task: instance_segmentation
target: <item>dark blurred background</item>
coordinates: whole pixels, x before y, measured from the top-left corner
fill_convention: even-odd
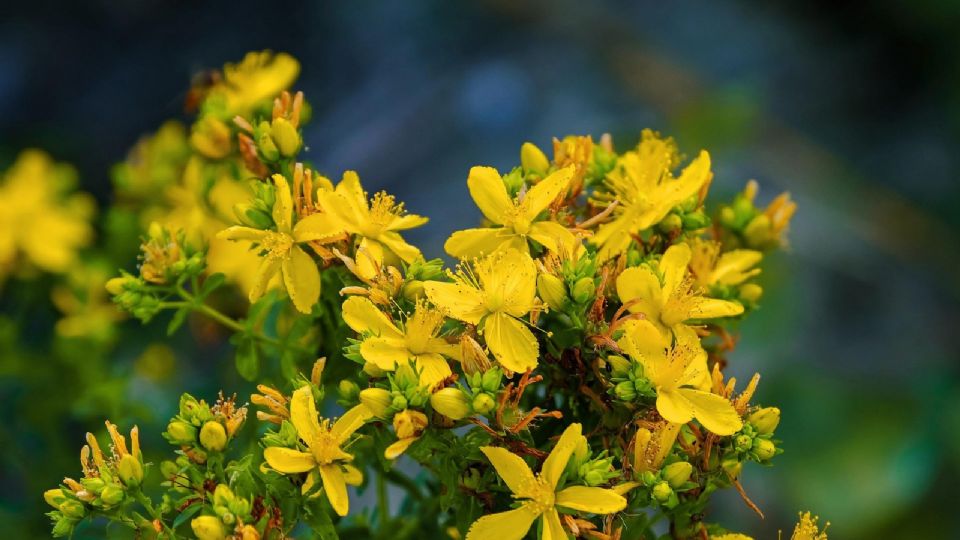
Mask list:
[[[290,52],[303,63],[299,84],[315,108],[306,132],[309,159],[330,175],[356,168],[369,189],[387,188],[432,222],[408,236],[437,257],[448,232],[470,226],[479,217],[464,186],[468,167],[481,163],[507,169],[518,162],[520,144],[528,139],[547,149],[553,136],[612,133],[621,151],[647,126],[675,136],[688,155],[707,147],[715,165],[714,200],[730,196],[752,177],[761,182],[761,200],[787,189],[799,203],[788,253],[774,255],[764,278],[764,309],[745,324],[731,371],[743,380],[761,370],[759,401],[781,406],[784,453],[770,470],[746,467],[744,486],[768,517],[762,522],[731,492],[718,500],[712,517],[729,527],[767,539],[792,526],[796,511],[810,509],[832,523],[831,537],[846,539],[950,538],[960,529],[956,506],[960,466],[960,379],[958,373],[960,274],[960,3],[948,0],[838,4],[823,1],[752,3],[731,0],[654,2],[313,2],[195,1],[55,2],[33,0],[0,7],[0,159],[6,166],[21,148],[37,146],[79,169],[83,188],[109,204],[109,170],[141,136],[181,113],[191,75],[262,48]],[[211,368],[180,353],[168,382],[111,389],[120,396],[113,411],[93,410],[83,388],[64,383],[62,395],[26,395],[11,362],[0,369],[0,387],[6,401],[0,519],[23,537],[46,535],[40,486],[54,487],[64,473],[74,474],[83,432],[100,427],[103,413],[159,431],[179,388],[198,389]],[[104,370],[119,380],[133,368],[122,347]],[[65,409],[42,404],[63,399],[75,404]],[[36,409],[58,411],[51,419]]]

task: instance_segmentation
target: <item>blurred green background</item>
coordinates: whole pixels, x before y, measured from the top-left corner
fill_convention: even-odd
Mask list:
[[[767,514],[762,522],[732,492],[717,499],[712,517],[730,528],[769,538],[792,526],[797,510],[810,509],[833,523],[830,537],[845,539],[950,538],[960,526],[955,486],[960,479],[960,308],[960,4],[943,0],[838,4],[824,1],[753,3],[730,0],[654,2],[303,2],[205,1],[56,2],[40,0],[5,4],[0,19],[0,164],[5,168],[22,148],[38,147],[77,167],[82,188],[95,194],[102,209],[110,204],[110,170],[142,134],[153,131],[168,117],[183,117],[182,104],[192,76],[263,47],[292,53],[303,63],[299,84],[315,108],[305,132],[309,159],[328,172],[356,168],[371,189],[386,188],[432,222],[408,236],[435,257],[449,231],[468,227],[479,218],[465,188],[466,171],[476,163],[507,168],[518,162],[519,144],[528,140],[547,148],[552,136],[611,133],[623,148],[647,126],[675,136],[688,155],[707,147],[715,166],[713,201],[726,199],[752,177],[761,182],[761,202],[787,189],[799,204],[788,253],[773,256],[762,279],[766,293],[761,312],[746,322],[730,372],[742,379],[763,372],[757,401],[782,407],[783,454],[772,469],[745,468],[744,487]],[[221,387],[248,396],[250,387],[237,377],[223,333],[202,319],[166,342],[162,324],[122,323],[115,335],[94,341],[56,337],[51,328],[59,315],[49,299],[50,277],[6,281],[0,294],[0,400],[3,404],[0,522],[9,538],[47,537],[42,491],[77,473],[83,432],[101,430],[105,416],[123,427],[139,423],[148,452],[167,449],[159,434],[184,390],[209,398]],[[135,255],[123,246],[108,249],[110,264],[133,269]]]

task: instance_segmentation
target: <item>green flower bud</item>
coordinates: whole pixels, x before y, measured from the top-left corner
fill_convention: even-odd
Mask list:
[[[751,436],[744,434],[739,434],[734,440],[734,445],[737,452],[745,452],[752,448],[753,440]]]
[[[174,462],[169,460],[165,460],[160,463],[160,471],[162,475],[165,479],[170,479],[176,476],[179,472],[179,466]]]
[[[773,442],[767,439],[756,438],[754,441],[752,450],[760,461],[765,461],[770,459],[776,455],[776,448]]]
[[[236,519],[235,515],[228,511],[224,511],[220,516],[221,521],[227,525],[232,525],[235,523]]]
[[[614,377],[626,377],[631,369],[632,363],[627,359],[622,356],[616,355],[609,355],[606,359],[607,363],[610,365],[611,373]]]
[[[742,469],[742,463],[737,460],[733,458],[728,458],[723,460],[721,466],[726,473],[732,478],[734,479],[738,478]]]
[[[684,485],[689,480],[693,470],[692,464],[685,462],[676,462],[664,467],[661,473],[663,479],[667,481],[671,488],[677,489]]]
[[[125,454],[119,460],[117,464],[117,468],[120,479],[126,487],[135,487],[140,485],[142,481],[144,472],[142,462],[131,454]]]
[[[753,412],[748,418],[748,420],[760,435],[769,435],[773,433],[779,424],[780,418],[780,410],[776,407],[766,407]]]
[[[496,393],[500,389],[502,378],[502,371],[498,368],[494,367],[484,372],[481,378],[481,388],[485,391],[491,393]]]
[[[391,406],[394,409],[400,411],[405,410],[409,404],[407,398],[401,394],[397,394],[392,397]]]
[[[671,233],[680,229],[683,225],[681,218],[676,214],[668,214],[658,225],[659,230],[664,233]]]
[[[669,484],[665,481],[661,481],[654,485],[651,491],[651,494],[654,499],[661,503],[667,502],[673,494],[673,491]]]
[[[267,229],[273,224],[271,215],[259,209],[248,203],[239,203],[233,206],[234,213],[240,222],[250,227],[258,229]]]
[[[701,211],[686,214],[683,216],[682,221],[683,228],[688,231],[701,229],[707,227],[709,224],[709,218]]]
[[[121,502],[124,497],[124,491],[118,484],[107,484],[100,493],[99,498],[105,505],[112,506]]]
[[[220,422],[210,420],[206,422],[201,429],[199,436],[200,443],[205,449],[216,452],[222,451],[226,447],[227,441],[227,436],[225,428]]]
[[[534,144],[530,142],[525,142],[521,147],[521,166],[525,172],[535,172],[543,175],[549,168],[550,164],[548,159],[544,153]]]
[[[403,285],[402,290],[402,294],[405,299],[411,302],[415,302],[421,298],[423,298],[425,294],[423,281],[417,280],[410,280]]]
[[[752,248],[762,248],[768,246],[773,238],[771,222],[768,216],[764,214],[760,214],[753,218],[745,228],[743,232],[748,244]]]
[[[84,489],[89,492],[93,493],[97,496],[102,491],[106,484],[102,478],[96,477],[89,477],[81,479],[81,483]]]
[[[551,274],[540,274],[537,278],[537,291],[539,296],[550,308],[558,311],[564,309],[569,300],[567,296],[565,283],[562,279]]]
[[[640,480],[643,484],[647,486],[651,486],[658,481],[656,474],[653,472],[648,470],[641,473]]]
[[[760,285],[752,283],[748,283],[740,286],[739,291],[739,297],[745,301],[755,303],[761,298],[763,291],[762,287]]]
[[[60,512],[66,517],[74,519],[80,519],[84,517],[86,513],[86,509],[81,502],[73,499],[66,499],[60,504],[59,508]],[[123,494],[120,490],[120,498],[122,499]]]
[[[583,277],[576,281],[573,287],[572,296],[575,301],[582,304],[593,298],[595,291],[595,286],[593,278],[587,277]]]
[[[226,506],[234,501],[235,497],[231,489],[225,484],[218,484],[214,490],[213,503],[216,506]]]
[[[366,406],[374,416],[383,419],[387,418],[388,414],[388,410],[391,406],[393,398],[390,391],[380,388],[368,388],[359,392],[359,401]]]
[[[257,146],[262,157],[267,161],[277,161],[281,155],[277,145],[268,131],[262,131],[257,137]]]
[[[166,433],[169,441],[174,444],[183,445],[189,445],[194,443],[196,439],[197,431],[196,427],[183,421],[177,420],[173,420],[168,425]]]
[[[430,402],[433,409],[444,416],[455,420],[459,420],[467,416],[471,413],[470,402],[467,395],[461,389],[454,387],[446,387],[432,394],[430,398]]]
[[[44,499],[47,504],[56,509],[59,509],[63,501],[67,500],[64,494],[62,489],[58,488],[50,489],[44,492]]]
[[[622,381],[615,386],[614,393],[618,399],[627,402],[631,402],[635,400],[637,396],[633,381]]]
[[[385,372],[375,364],[371,362],[366,362],[363,366],[363,371],[369,376],[373,378],[379,378],[384,376]]]
[[[419,378],[412,366],[408,363],[402,363],[397,366],[394,377],[394,380],[396,384],[401,390],[419,386]]]
[[[286,119],[282,117],[278,117],[272,121],[271,130],[271,136],[280,152],[285,157],[291,157],[296,155],[301,143],[301,138],[295,127]]]
[[[485,415],[492,411],[496,407],[496,403],[493,397],[489,394],[484,392],[476,395],[473,400],[472,407],[476,413]]]
[[[354,401],[359,396],[360,390],[359,386],[354,382],[348,379],[342,379],[338,385],[338,391],[341,398],[350,401]]]
[[[195,518],[191,521],[191,527],[198,540],[224,540],[226,536],[225,528],[222,522],[218,517],[206,515]]]
[[[602,484],[606,482],[607,478],[603,472],[592,469],[589,469],[583,476],[584,483],[589,486],[597,486]]]
[[[70,536],[73,532],[76,522],[74,519],[61,515],[61,517],[57,519],[52,529],[52,536],[57,538],[62,537]]]
[[[105,287],[108,293],[115,296],[124,292],[125,287],[134,285],[138,280],[130,276],[121,276],[112,278],[106,282]]]
[[[190,394],[184,393],[180,399],[179,407],[180,415],[189,421],[191,421],[200,414],[203,408],[199,402]]]
[[[481,477],[478,470],[470,467],[467,472],[461,475],[460,480],[461,485],[469,489],[476,490],[480,487]]]

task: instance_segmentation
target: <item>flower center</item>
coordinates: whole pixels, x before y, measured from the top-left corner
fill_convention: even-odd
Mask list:
[[[273,259],[284,259],[288,257],[295,242],[292,236],[286,233],[276,232],[268,232],[266,236],[261,240],[260,244],[261,248],[267,252],[267,257]]]
[[[385,192],[376,193],[371,201],[369,216],[365,223],[361,223],[362,235],[371,238],[376,239],[395,218],[403,212],[403,205],[396,203],[394,196],[390,195]]]
[[[345,460],[350,458],[350,455],[345,453],[340,447],[340,444],[336,437],[331,433],[327,422],[324,422],[314,438],[309,445],[310,450],[318,464],[323,465],[327,465],[339,460]]]
[[[529,499],[533,510],[539,514],[543,513],[553,508],[555,501],[555,488],[550,485],[546,480],[538,475],[535,480],[534,484],[529,486],[524,496]]]

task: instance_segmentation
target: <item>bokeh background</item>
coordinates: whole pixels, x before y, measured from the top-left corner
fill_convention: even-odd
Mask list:
[[[767,539],[790,527],[798,510],[810,509],[833,523],[830,536],[843,539],[949,538],[960,529],[956,487],[960,477],[960,308],[960,4],[946,0],[838,4],[824,1],[754,3],[731,0],[678,0],[670,2],[321,2],[189,1],[8,2],[0,11],[0,164],[6,167],[23,147],[40,147],[77,168],[83,186],[104,208],[111,202],[109,172],[141,135],[155,130],[165,118],[179,117],[191,76],[262,48],[289,52],[303,62],[299,84],[315,108],[305,132],[310,158],[324,172],[355,168],[370,188],[386,188],[432,222],[408,236],[430,256],[439,256],[446,233],[470,226],[479,217],[465,190],[466,171],[476,163],[511,168],[524,140],[548,147],[552,136],[611,133],[623,148],[646,126],[674,135],[688,155],[708,147],[715,166],[714,197],[728,197],[752,177],[761,182],[761,200],[788,189],[799,204],[788,253],[775,255],[762,281],[766,292],[762,311],[746,323],[730,370],[741,379],[762,371],[759,401],[781,406],[784,416],[778,433],[786,450],[772,469],[745,468],[744,486],[768,516],[762,522],[732,493],[719,499],[712,515],[726,526]],[[41,491],[76,471],[83,432],[100,429],[104,415],[124,426],[138,421],[150,447],[165,447],[158,435],[183,389],[207,396],[220,387],[249,390],[235,375],[228,348],[196,326],[175,336],[171,348],[144,348],[162,339],[162,324],[144,328],[129,320],[109,353],[54,339],[50,328],[57,315],[48,297],[8,285],[0,297],[0,445],[0,528],[21,539],[48,536]]]

